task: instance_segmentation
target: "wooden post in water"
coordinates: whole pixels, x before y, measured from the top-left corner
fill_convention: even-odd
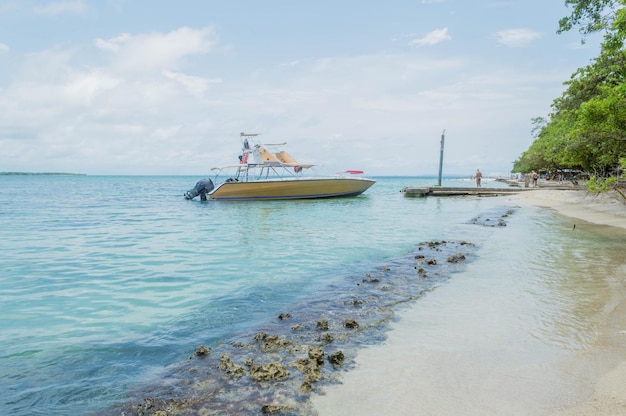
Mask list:
[[[445,129],[444,129],[441,136],[441,143],[440,156],[439,169],[438,182],[438,186],[440,187],[442,183],[442,171],[443,159],[444,149],[445,133]]]

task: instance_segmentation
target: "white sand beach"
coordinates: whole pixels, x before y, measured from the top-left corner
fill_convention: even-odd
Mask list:
[[[587,222],[623,228],[626,228],[626,205],[623,198],[614,192],[598,195],[584,191],[578,190],[561,190],[543,189],[539,188],[519,193],[514,197],[518,201],[541,207],[552,209],[561,214],[570,217],[580,219]]]
[[[507,305],[494,305],[488,294],[476,297],[473,291],[478,283],[468,279],[445,288],[435,296],[425,296],[419,305],[400,312],[384,344],[366,348],[359,352],[355,368],[344,374],[341,384],[328,387],[319,395],[313,396],[313,404],[321,416],[360,415],[471,415],[626,416],[626,283],[618,281],[616,302],[606,316],[610,323],[602,327],[597,339],[608,339],[606,343],[597,343],[578,360],[575,354],[567,363],[576,369],[566,368],[557,377],[552,369],[543,369],[541,359],[533,357],[515,362],[511,357],[524,356],[522,345],[517,352],[503,351],[494,345],[506,334],[508,328],[499,327],[497,313],[507,313]],[[546,190],[537,189],[503,197],[515,205],[530,205],[551,209],[562,215],[581,221],[580,226],[591,223],[619,227],[626,232],[626,205],[619,195],[594,195],[584,191]],[[472,294],[463,305],[449,305],[445,292],[454,290]],[[424,311],[437,311],[437,322],[431,325]],[[515,349],[515,343],[502,342],[508,348]],[[430,346],[428,341],[436,336],[437,344]],[[617,261],[619,273],[626,268]],[[570,371],[573,377],[570,384],[567,375]],[[504,361],[497,359],[509,353]],[[459,318],[466,311],[469,316]],[[428,306],[435,301],[441,304]],[[421,328],[417,335],[415,328]]]

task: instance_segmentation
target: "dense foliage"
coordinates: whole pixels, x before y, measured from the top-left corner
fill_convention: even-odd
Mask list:
[[[566,0],[565,4],[572,7],[572,14],[560,20],[559,34],[578,26],[583,37],[594,32],[603,32],[604,36],[600,56],[594,59],[590,65],[577,70],[565,84],[567,88],[561,97],[554,100],[551,114],[546,118],[533,119],[535,140],[514,164],[514,171],[524,173],[534,170],[541,171],[558,171],[569,170],[585,172],[597,178],[601,178],[620,175],[625,168],[626,156],[626,50],[624,43],[626,36],[626,0]]]

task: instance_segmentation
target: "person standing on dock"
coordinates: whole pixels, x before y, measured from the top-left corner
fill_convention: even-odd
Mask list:
[[[478,169],[477,170],[475,175],[476,185],[477,187],[481,187],[482,172]]]

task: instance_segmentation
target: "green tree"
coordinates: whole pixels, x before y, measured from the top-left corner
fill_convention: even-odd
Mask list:
[[[626,154],[626,52],[623,45],[626,34],[626,0],[566,0],[565,4],[572,7],[571,15],[560,20],[558,34],[578,27],[583,36],[596,32],[604,32],[604,39],[600,55],[588,66],[578,69],[566,83],[566,89],[562,95],[553,101],[551,113],[547,119],[537,118],[532,120],[534,141],[514,164],[514,171],[525,172],[537,170],[580,169],[601,177],[610,175],[617,171],[621,160]]]
[[[579,31],[583,36],[596,32],[606,30],[611,27],[616,16],[613,11],[618,3],[623,5],[623,1],[617,0],[565,0],[565,6],[574,6],[571,15],[563,18],[559,21],[559,29],[558,34],[572,30],[575,26],[579,26]]]

